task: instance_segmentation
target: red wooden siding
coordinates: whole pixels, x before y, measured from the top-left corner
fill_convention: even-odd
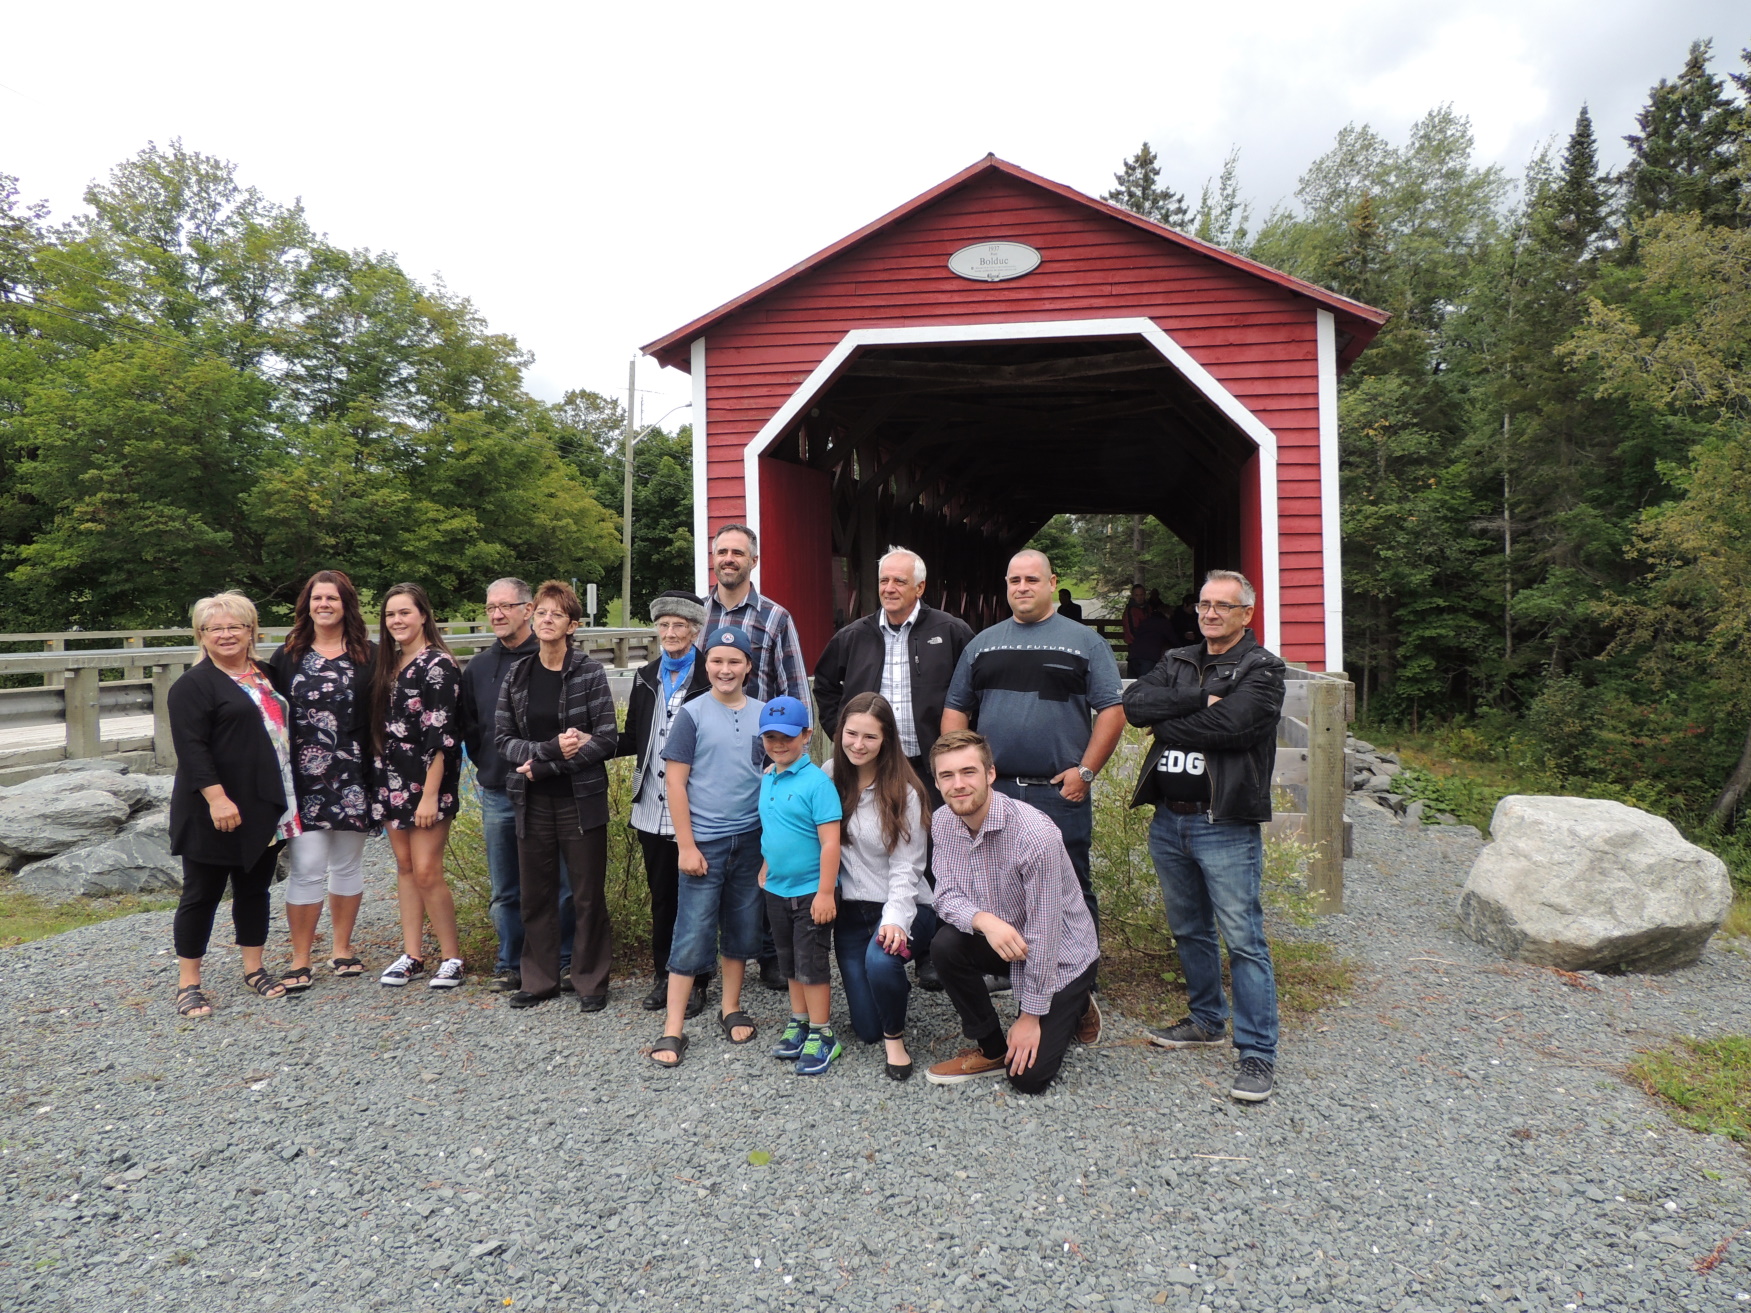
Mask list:
[[[793,612],[806,664],[811,670],[832,635],[833,595],[831,575],[833,552],[830,517],[832,497],[831,476],[825,471],[780,460],[763,458],[759,463],[762,503],[760,554],[761,589]]]
[[[1282,616],[1261,616],[1286,659],[1324,664],[1324,587],[1317,402],[1316,303],[1302,295],[1009,174],[988,171],[825,262],[777,285],[706,330],[708,418],[707,511],[712,526],[744,517],[743,449],[848,331],[861,328],[1146,317],[1164,329],[1277,436],[1277,497]],[[976,284],[951,275],[945,264],[952,251],[981,240],[1018,240],[1042,251],[1042,265],[1028,276],[1006,283]],[[782,602],[792,604],[777,580],[795,567],[763,550],[763,587]],[[763,533],[770,544],[786,517],[763,494]],[[1249,520],[1242,537],[1250,552],[1262,554],[1262,525]],[[1249,557],[1246,569],[1262,587],[1262,558]]]

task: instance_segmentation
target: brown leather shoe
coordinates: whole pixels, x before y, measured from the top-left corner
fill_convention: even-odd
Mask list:
[[[1087,1008],[1077,1028],[1074,1038],[1079,1044],[1088,1045],[1096,1043],[1100,1038],[1102,1027],[1102,1016],[1096,999],[1091,994]]]
[[[1006,1061],[1001,1057],[993,1059],[985,1057],[979,1048],[974,1047],[963,1050],[953,1058],[927,1068],[926,1078],[930,1083],[945,1085],[961,1083],[983,1077],[1004,1075]]]

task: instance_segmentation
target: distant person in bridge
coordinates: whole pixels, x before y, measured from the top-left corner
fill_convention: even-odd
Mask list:
[[[1009,563],[1005,580],[1013,617],[979,632],[964,650],[949,691],[941,731],[977,729],[988,742],[996,770],[995,789],[1040,810],[1058,826],[1092,918],[1098,926],[1098,904],[1091,882],[1092,783],[1113,752],[1124,727],[1120,677],[1112,648],[1098,631],[1057,615],[1053,600],[1058,581],[1045,554],[1029,549],[1016,554]]]
[[[1162,658],[1166,651],[1175,644],[1171,619],[1161,604],[1157,602],[1150,605],[1149,613],[1137,627],[1132,645],[1130,663],[1134,678],[1144,678]]]
[[[1172,637],[1169,647],[1187,646],[1202,641],[1196,605],[1198,597],[1196,592],[1188,591],[1183,595],[1179,604],[1169,616]]]
[[[1058,612],[1067,619],[1082,623],[1084,619],[1083,610],[1074,600],[1069,588],[1061,588],[1058,593]]]
[[[708,635],[727,625],[744,631],[751,649],[752,668],[744,691],[760,703],[785,695],[810,706],[811,695],[798,632],[789,611],[772,599],[761,595],[752,585],[752,573],[758,562],[758,538],[750,526],[733,524],[720,527],[712,542],[712,563],[716,582],[707,597],[705,631]],[[760,984],[771,991],[788,990],[788,983],[779,970],[776,949],[769,930],[765,930],[759,952]]]
[[[1126,675],[1130,678],[1139,678],[1135,658],[1136,630],[1148,616],[1147,592],[1143,584],[1137,583],[1132,586],[1126,603],[1121,613],[1121,632],[1129,654]]]
[[[1124,713],[1134,725],[1149,727],[1154,735],[1132,802],[1156,807],[1148,841],[1188,989],[1190,1015],[1170,1027],[1148,1030],[1151,1043],[1170,1049],[1225,1045],[1229,1005],[1222,988],[1220,943],[1227,943],[1233,993],[1233,1044],[1240,1054],[1230,1092],[1237,1101],[1260,1102],[1272,1095],[1278,1035],[1278,1014],[1273,965],[1262,922],[1262,824],[1270,820],[1276,732],[1284,695],[1284,662],[1258,644],[1249,630],[1256,595],[1250,582],[1236,571],[1210,571],[1197,604],[1203,640],[1196,646],[1178,648],[1124,694]]]

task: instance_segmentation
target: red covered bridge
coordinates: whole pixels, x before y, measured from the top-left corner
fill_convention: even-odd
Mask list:
[[[745,520],[761,535],[760,587],[793,611],[811,664],[840,621],[874,610],[876,562],[890,542],[916,548],[929,564],[929,599],[979,627],[1006,614],[1001,577],[1009,556],[1055,513],[1152,514],[1193,550],[1195,569],[1241,568],[1260,589],[1254,632],[1287,659],[1330,671],[1343,669],[1337,486],[1337,379],[1388,316],[989,156],[755,289],[644,347],[663,364],[690,371],[693,383],[695,537],[702,547],[700,590],[709,582],[703,551],[715,526]]]

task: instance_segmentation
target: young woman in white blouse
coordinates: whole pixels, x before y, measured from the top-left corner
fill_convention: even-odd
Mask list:
[[[937,928],[931,888],[925,877],[930,814],[924,788],[902,752],[892,706],[877,693],[863,693],[849,700],[840,711],[832,760],[826,765],[841,797],[844,825],[834,937],[836,954],[853,1029],[865,1043],[885,1042],[887,1075],[898,1082],[911,1076],[912,1066],[904,1035],[911,984],[904,968],[916,945],[928,945]]]

